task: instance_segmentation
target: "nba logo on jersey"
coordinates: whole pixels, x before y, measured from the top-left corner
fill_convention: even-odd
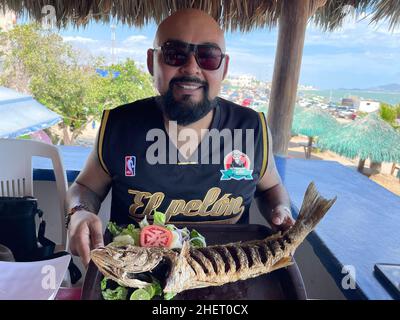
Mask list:
[[[125,176],[130,177],[135,176],[136,156],[126,156],[125,159]]]

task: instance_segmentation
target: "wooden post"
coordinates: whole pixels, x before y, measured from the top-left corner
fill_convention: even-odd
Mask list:
[[[364,168],[365,164],[365,159],[360,159],[358,165],[357,170],[361,173],[363,173]]]
[[[396,168],[396,164],[395,161],[392,165],[391,171],[390,174],[393,175]]]
[[[306,158],[309,159],[311,158],[312,149],[313,145],[313,137],[309,136],[311,137],[308,137],[308,145],[307,154]]]
[[[268,124],[272,134],[274,154],[286,156],[289,142],[291,135],[291,128],[297,92],[304,42],[306,28],[309,17],[313,14],[318,7],[325,4],[325,0],[318,1],[303,0],[299,1],[287,0],[282,0],[282,12],[279,21],[279,31],[273,78],[268,115]]]

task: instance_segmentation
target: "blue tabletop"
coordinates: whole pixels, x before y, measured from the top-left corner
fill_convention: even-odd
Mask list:
[[[313,232],[308,238],[325,267],[348,298],[387,299],[393,298],[381,284],[373,273],[375,263],[400,263],[400,198],[361,174],[338,163],[330,161],[276,158],[278,168],[291,197],[294,207],[300,208],[308,184],[313,180],[322,195],[327,198],[338,197],[335,204]],[[62,146],[60,148],[69,183],[73,181],[83,167],[91,148]],[[51,162],[37,157],[33,162],[35,180],[54,180]],[[342,273],[343,266],[351,266],[355,272],[356,289],[343,290],[341,286],[342,279],[349,273]]]
[[[309,239],[321,261],[334,278],[340,288],[342,280],[347,273],[342,273],[342,267],[348,265],[354,267],[356,282],[357,286],[355,290],[341,290],[349,298],[386,299],[391,299],[392,297],[381,284],[374,274],[374,264],[379,263],[400,263],[400,197],[387,190],[356,171],[346,167],[336,162],[316,160],[288,159],[286,164],[285,183],[295,206],[300,207],[308,184],[313,180],[322,195],[328,198],[337,197],[337,201],[317,227],[314,233],[310,235]]]

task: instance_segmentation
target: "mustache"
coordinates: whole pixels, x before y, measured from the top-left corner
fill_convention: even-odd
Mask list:
[[[181,76],[183,77],[178,77],[171,79],[171,80],[169,84],[170,87],[176,83],[181,82],[190,82],[202,85],[206,87],[208,87],[208,82],[195,77],[185,76]]]

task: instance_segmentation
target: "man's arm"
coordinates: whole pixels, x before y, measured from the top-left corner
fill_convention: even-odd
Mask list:
[[[97,152],[97,138],[96,143],[86,163],[84,168],[80,173],[75,181],[68,190],[66,198],[66,207],[68,213],[73,208],[80,205],[84,208],[77,211],[72,215],[69,223],[68,230],[70,249],[73,254],[80,256],[84,265],[87,266],[90,260],[90,250],[103,245],[102,224],[100,219],[97,215],[102,202],[106,196],[110,188],[111,182],[111,177],[105,172],[100,163]]]
[[[106,196],[110,188],[111,178],[104,170],[101,165],[97,153],[97,145],[91,152],[83,169],[78,176],[75,181],[70,187],[67,193],[66,203],[67,211],[79,204],[85,205],[90,211],[97,214],[100,208],[102,202]]]
[[[256,199],[259,210],[274,230],[285,230],[294,224],[290,209],[291,207],[289,196],[285,188],[277,171],[273,155],[271,134],[268,128],[269,144],[267,170],[261,178],[257,185],[257,191],[258,195]]]

